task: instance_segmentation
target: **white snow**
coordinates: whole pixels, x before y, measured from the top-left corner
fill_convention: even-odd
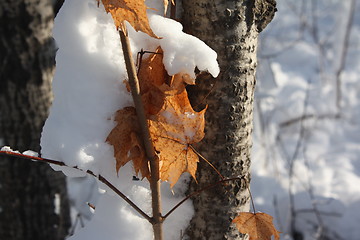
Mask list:
[[[54,205],[55,207],[54,211],[56,214],[60,214],[61,208],[60,201],[61,203],[61,197],[59,193],[56,193],[54,196]]]
[[[5,146],[1,147],[0,151],[3,151],[17,153],[21,153],[19,151],[15,150],[14,150],[9,146]]]
[[[256,95],[254,140],[252,170],[252,190],[257,209],[273,215],[279,230],[283,232],[280,239],[291,239],[290,224],[294,220],[295,230],[301,233],[305,240],[320,239],[319,234],[328,239],[337,239],[358,240],[360,233],[359,223],[360,209],[360,125],[359,62],[360,16],[358,3],[355,10],[355,17],[350,37],[350,43],[344,71],[341,76],[342,88],[342,107],[337,118],[335,73],[340,64],[340,56],[344,50],[343,42],[351,1],[323,0],[314,1],[278,0],[278,10],[275,19],[262,34],[259,54],[258,83]],[[295,202],[293,203],[290,198],[290,190]],[[307,116],[301,123],[300,119],[303,115]],[[293,174],[289,169],[293,164]],[[295,211],[295,215],[290,211],[291,207]]]
[[[36,152],[31,150],[27,150],[25,151],[21,154],[34,157],[38,157],[40,155]]]
[[[56,59],[56,71],[53,81],[54,100],[42,133],[41,143],[42,157],[63,161],[69,166],[76,166],[84,171],[89,170],[104,177],[150,215],[150,192],[147,180],[133,181],[133,170],[131,164],[127,164],[116,174],[113,147],[104,141],[115,124],[113,118],[116,111],[126,106],[133,106],[132,99],[123,82],[127,76],[118,33],[115,28],[111,15],[106,13],[102,5],[98,9],[96,0],[70,1],[66,0],[55,20],[54,35],[58,48]],[[103,184],[99,184],[100,188],[105,189],[106,193],[101,195],[93,187],[93,182],[85,177],[85,173],[74,169],[54,166],[55,170],[61,170],[70,177],[78,177],[68,181],[72,204],[86,219],[90,219],[92,215],[86,202],[96,205],[95,213],[91,221],[82,229],[69,239],[97,240],[102,239],[126,239],[137,240],[152,239],[152,226],[120,198]],[[169,74],[183,73],[195,77],[195,67],[202,71],[207,71],[216,77],[220,73],[215,52],[198,39],[182,32],[181,24],[157,15],[163,13],[148,10],[149,20],[154,32],[162,39],[151,38],[142,32],[136,32],[128,25],[130,39],[134,60],[139,50],[153,51],[160,45],[164,52],[164,65]],[[177,239],[190,221],[193,211],[191,202],[187,201],[165,221],[165,240]],[[171,191],[168,183],[163,183],[162,190],[163,212],[167,212],[185,196],[184,186],[189,176],[186,173]],[[151,6],[158,5],[157,1],[148,1]]]

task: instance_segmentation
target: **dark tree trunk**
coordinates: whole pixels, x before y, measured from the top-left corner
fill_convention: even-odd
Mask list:
[[[54,66],[54,58],[55,52],[51,32],[53,21],[53,12],[50,0],[0,0],[0,7],[0,144],[10,146],[21,151],[29,149],[39,151],[39,140],[43,124],[48,115],[48,110],[51,103],[51,82]],[[55,172],[47,165],[9,158],[1,158],[0,163],[0,239],[7,240],[44,239],[65,239],[70,222],[65,180],[63,175]],[[55,199],[60,200],[59,209],[55,209]]]
[[[194,198],[195,215],[191,223],[187,233],[192,240],[201,239],[212,240],[233,239],[242,239],[243,237],[231,222],[239,211],[249,211],[249,194],[247,188],[250,181],[250,156],[252,143],[251,136],[253,125],[253,103],[257,60],[256,56],[258,35],[272,19],[276,10],[276,0],[183,0],[183,24],[186,31],[204,41],[218,53],[218,59],[221,70],[220,76],[216,79],[199,79],[198,84],[190,89],[193,106],[201,103],[209,105],[206,115],[206,137],[196,148],[226,177],[242,177],[244,181],[232,182],[224,186],[220,186],[201,193],[198,197]],[[191,192],[203,186],[217,181],[221,178],[206,163],[200,162],[197,178],[198,184],[193,182],[190,187]],[[202,102],[205,96],[206,100]]]

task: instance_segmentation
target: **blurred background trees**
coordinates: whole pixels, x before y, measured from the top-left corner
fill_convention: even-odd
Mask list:
[[[281,231],[294,239],[357,239],[360,232],[353,222],[359,220],[354,214],[360,214],[360,190],[355,188],[360,182],[359,159],[360,125],[360,111],[359,52],[360,28],[359,1],[355,0],[342,1],[336,0],[278,0],[278,12],[274,20],[260,37],[259,53],[258,82],[255,95],[254,147],[252,171],[253,175],[252,188],[259,210],[273,213]]]
[[[55,63],[55,44],[51,35],[54,15],[53,3],[48,0],[2,0],[0,4],[0,136],[1,145],[6,145],[18,150],[23,151],[30,149],[39,152],[39,140],[44,122],[48,115],[48,111],[52,101],[51,84]],[[0,239],[8,240],[43,239],[63,239],[67,234],[70,223],[70,217],[65,178],[62,173],[55,173],[47,164],[39,164],[11,158],[1,159],[0,164]]]

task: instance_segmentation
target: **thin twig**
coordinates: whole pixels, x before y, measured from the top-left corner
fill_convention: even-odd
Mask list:
[[[138,76],[141,68],[141,65],[144,54],[156,54],[154,55],[158,54],[162,55],[162,53],[155,52],[151,51],[144,51],[142,48],[141,51],[137,53],[137,55],[136,64],[138,68],[137,73]]]
[[[330,113],[328,114],[318,114],[320,115],[310,113],[310,114],[303,115],[287,120],[283,122],[279,123],[279,127],[282,128],[287,127],[291,125],[296,124],[299,122],[311,119],[321,120],[322,119],[338,119],[340,116],[337,114]]]
[[[190,144],[188,146],[202,159],[213,168],[216,172],[221,178],[223,180],[226,178],[219,172],[215,166],[202,155]]]
[[[316,239],[322,239],[324,232],[325,229],[324,224],[320,210],[318,208],[316,201],[316,197],[314,193],[310,175],[307,177],[308,181],[308,192],[311,202],[313,210],[312,208],[312,210],[314,213],[316,217],[318,222],[318,226],[317,235],[320,236]],[[302,150],[303,152],[304,163],[308,170],[308,172],[311,172],[311,168],[309,160],[307,156],[307,146],[305,145]],[[299,212],[299,211],[300,210],[296,211]]]
[[[11,157],[14,157],[22,159],[39,161],[40,162],[44,162],[60,166],[72,168],[86,173],[96,178],[107,186],[125,201],[132,207],[142,216],[147,220],[152,223],[152,218],[149,216],[143,211],[140,208],[118,189],[112,184],[104,177],[103,176],[94,174],[91,170],[87,170],[87,171],[81,169],[76,166],[69,166],[64,163],[65,162],[40,157],[25,155],[24,154],[7,151],[0,151],[0,155]]]
[[[305,132],[306,130],[305,123],[302,118],[300,122],[300,126],[299,133],[295,149],[292,156],[289,160],[289,190],[288,188],[289,196],[289,200],[291,216],[290,223],[290,231],[293,237],[296,231],[295,228],[296,211],[295,210],[295,197],[293,192],[294,176],[294,168],[295,162],[300,152],[300,149],[303,144]],[[306,116],[307,114],[307,108],[309,103],[310,95],[310,85],[311,83],[309,79],[307,86],[305,98],[303,104],[303,115],[301,116]]]
[[[161,203],[159,169],[159,159],[155,152],[149,129],[143,104],[140,92],[140,88],[135,65],[132,56],[130,42],[129,38],[126,33],[121,30],[119,32],[125,62],[126,68],[128,75],[131,92],[134,103],[136,109],[137,117],[140,127],[143,141],[145,149],[146,156],[149,162],[150,168],[150,184],[152,199],[152,211],[153,213],[152,222],[155,240],[162,240],[163,238],[162,224],[163,220],[161,216]]]
[[[355,12],[356,1],[355,0],[351,0],[349,8],[349,15],[347,21],[345,34],[342,47],[343,47],[340,58],[340,65],[336,71],[335,75],[336,77],[336,101],[337,111],[340,116],[341,108],[342,93],[341,80],[341,74],[343,71],[345,67],[347,54],[348,54],[350,35],[354,18]]]
[[[336,212],[330,212],[322,211],[318,211],[320,215],[328,216],[333,217],[339,217],[337,218],[343,217],[343,214]],[[310,213],[314,214],[314,210],[312,209],[298,209],[297,212],[300,213]]]
[[[247,189],[249,193],[252,205],[253,209],[253,213],[256,214],[255,204],[254,203],[251,191],[250,190],[249,186],[247,186]]]
[[[177,204],[167,213],[163,216],[163,219],[165,219],[180,206],[187,200],[190,198],[200,194],[202,192],[206,190],[214,187],[222,183],[229,182],[229,181],[242,180],[246,180],[242,177],[238,177],[234,178],[231,178],[222,180],[215,183],[210,184],[199,190],[190,194],[187,196]]]
[[[284,229],[280,216],[280,214],[277,198],[275,194],[273,198],[274,215],[274,216],[279,227],[279,229]]]
[[[69,236],[70,236],[74,235],[76,228],[78,224],[79,221],[80,223],[80,227],[82,228],[84,227],[84,223],[82,219],[82,217],[80,213],[79,212],[76,216],[75,221],[72,227],[71,228],[70,233],[69,231]]]

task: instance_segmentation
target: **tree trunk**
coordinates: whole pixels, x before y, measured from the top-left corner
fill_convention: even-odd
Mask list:
[[[258,35],[272,19],[276,10],[276,0],[229,0],[225,1],[217,0],[183,0],[183,22],[185,31],[203,40],[218,53],[218,59],[221,70],[220,76],[216,79],[199,79],[196,86],[189,88],[193,106],[209,104],[206,116],[206,134],[204,139],[199,145],[195,146],[225,177],[243,177],[243,181],[236,181],[203,192],[197,197],[193,199],[195,213],[187,233],[191,240],[200,239],[214,240],[229,239],[242,239],[243,237],[231,222],[234,217],[241,211],[249,211],[249,194],[247,189],[250,179],[250,157],[252,142],[251,135],[253,127],[253,103],[257,60],[256,56]],[[205,162],[200,162],[197,176],[198,184],[193,182],[190,186],[191,192],[203,186],[221,180],[217,173]]]
[[[29,149],[40,152],[39,141],[43,124],[48,115],[48,110],[52,100],[51,89],[51,79],[53,74],[55,49],[51,34],[53,19],[53,12],[50,0],[0,0],[0,7],[0,140],[0,144],[9,145],[13,148],[22,151]],[[0,163],[0,239],[8,240],[43,239],[65,239],[70,222],[65,180],[62,174],[54,172],[48,165],[9,158],[1,158]]]

